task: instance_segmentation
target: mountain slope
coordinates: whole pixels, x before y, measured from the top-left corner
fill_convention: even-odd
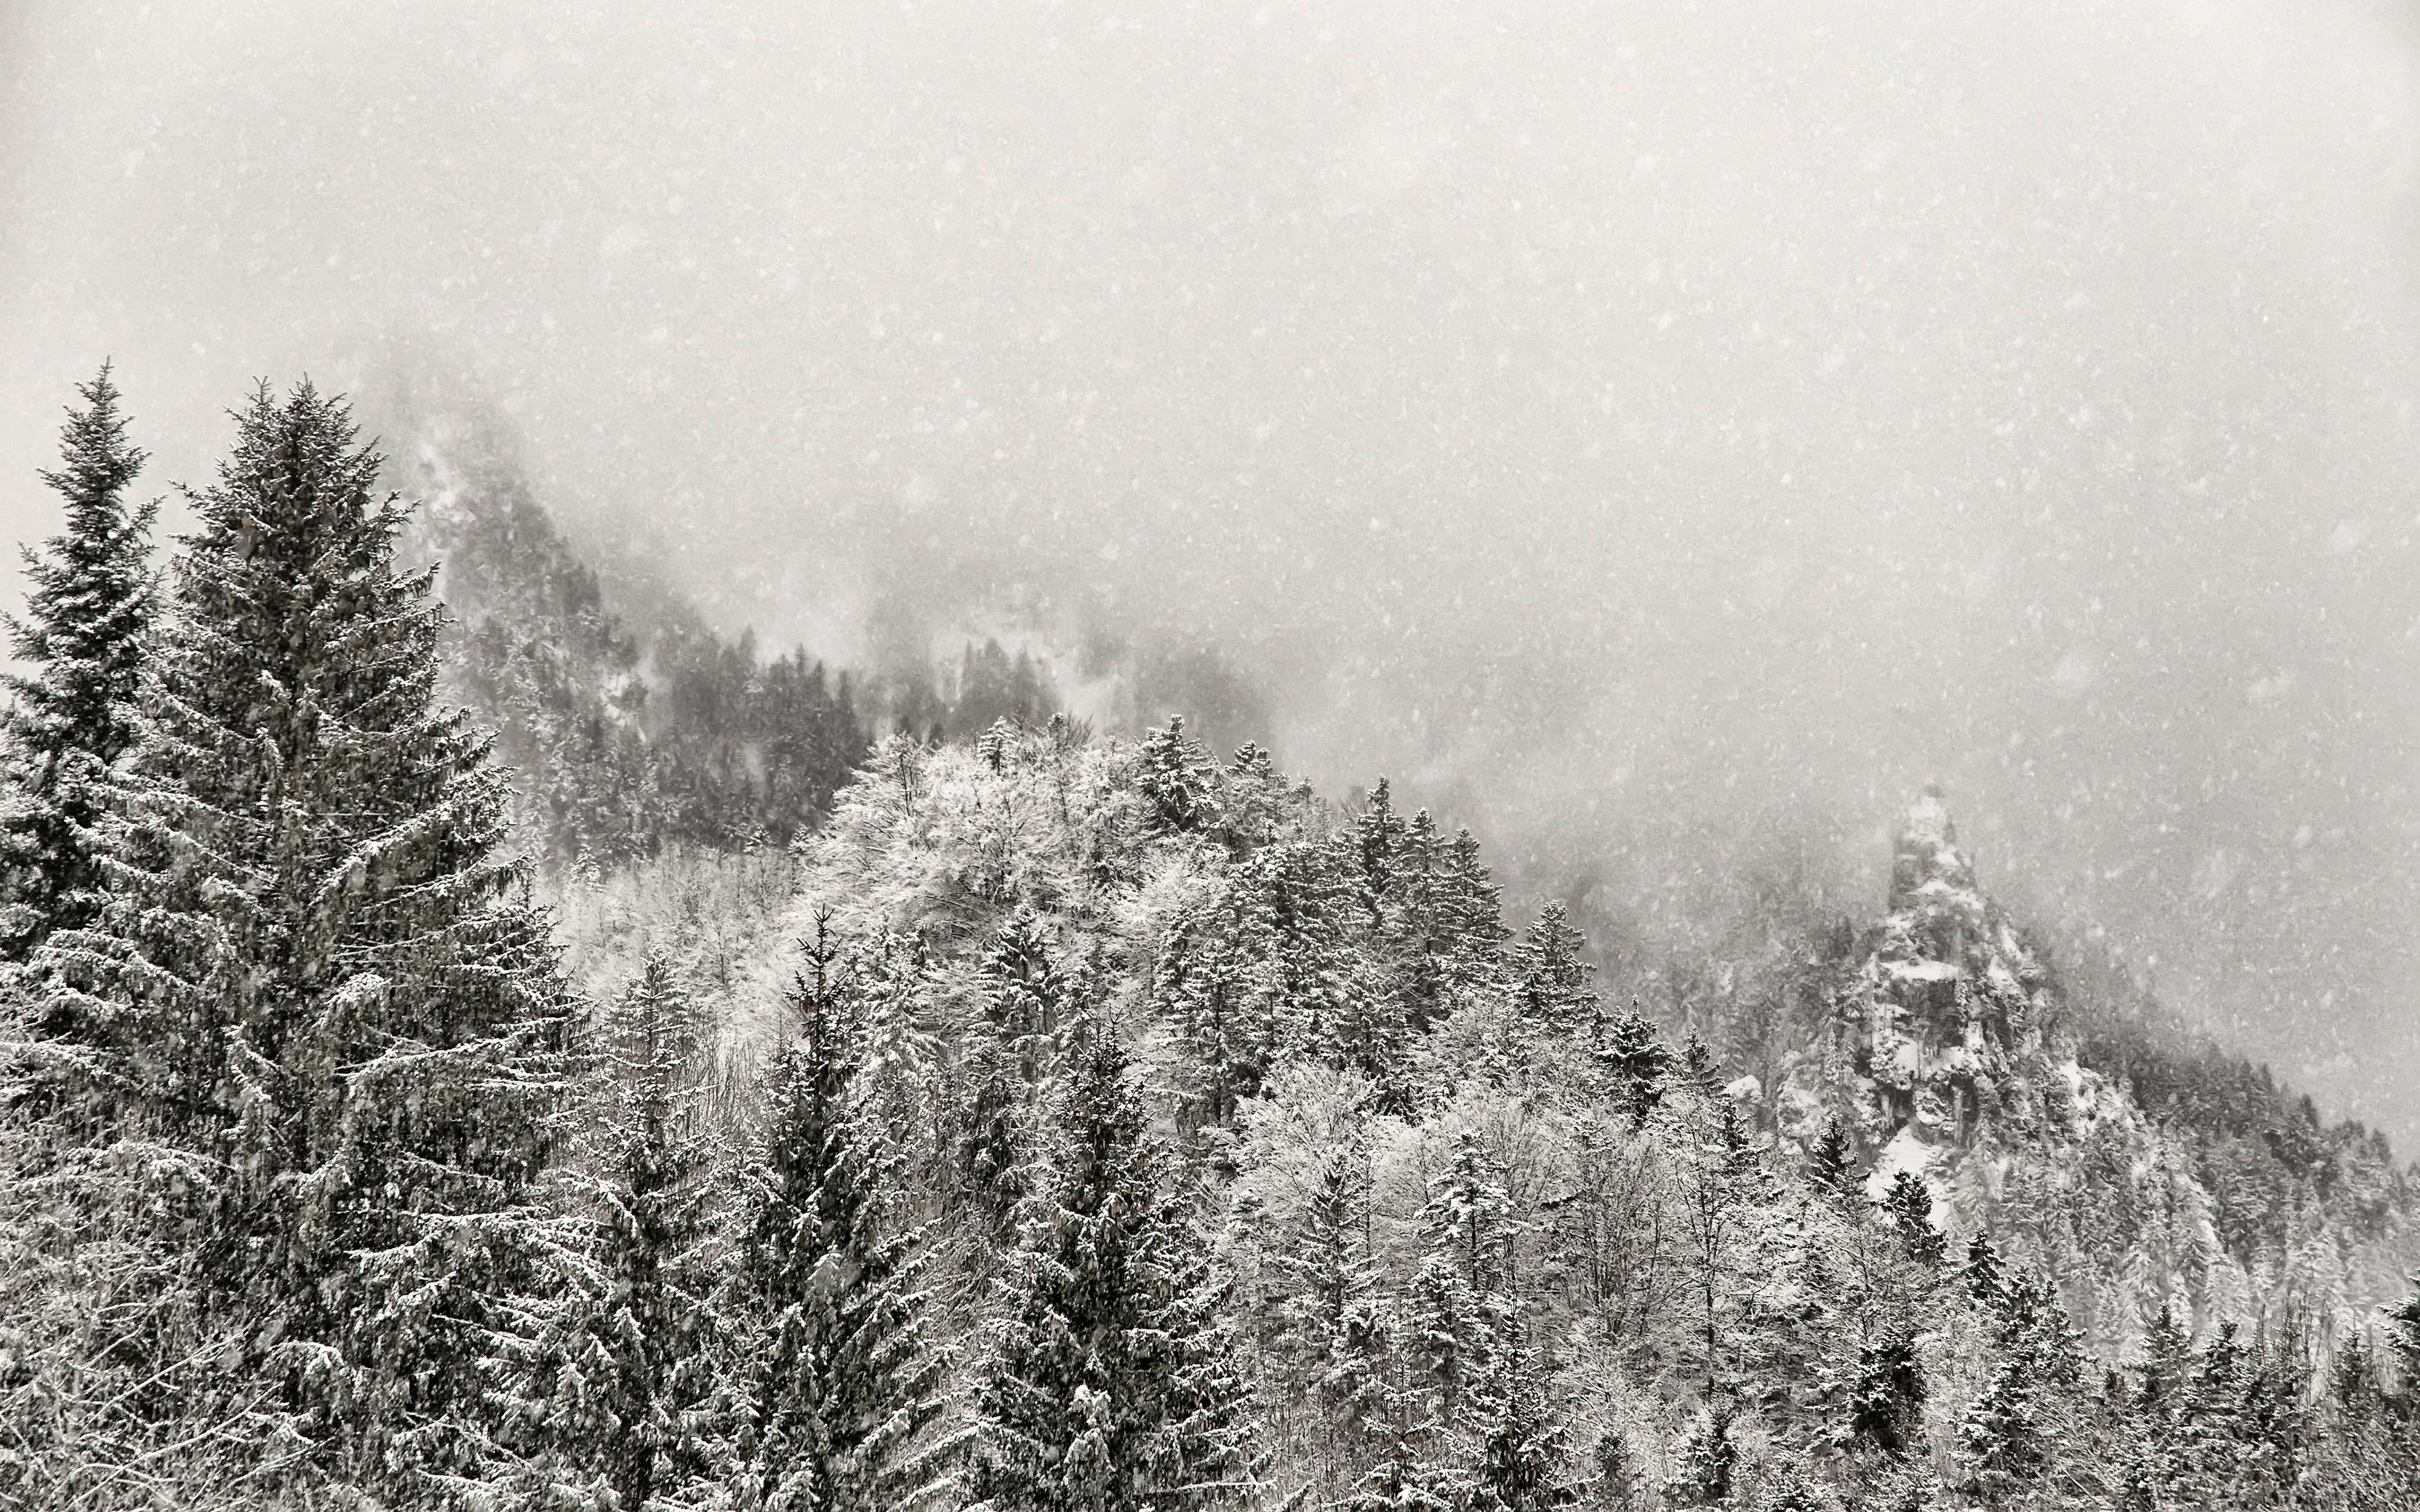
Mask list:
[[[1279,774],[1255,747],[1217,762],[1173,725],[1137,744],[1092,742],[1063,721],[940,748],[882,742],[807,845],[786,935],[848,942],[884,1005],[882,1094],[928,1219],[954,1236],[954,1306],[970,1337],[985,1337],[1001,1184],[1051,1150],[1048,1117],[1072,1047],[1105,1032],[1126,1041],[1206,1236],[1239,1280],[1279,1493],[1342,1506],[1372,1486],[1484,1486],[1500,1456],[1528,1455],[1556,1486],[1630,1504],[2106,1505],[2146,1486],[2170,1504],[2265,1506],[2344,1471],[2361,1440],[2351,1416],[2374,1375],[2364,1351],[2413,1255],[2412,1192],[2379,1138],[2323,1128],[2258,1072],[2215,1057],[2172,1059],[2069,984],[1978,884],[1937,797],[1910,810],[1879,920],[1801,947],[1762,1072],[1604,1006],[1559,908],[1512,934],[1474,842],[1392,809],[1385,783],[1350,814]],[[743,1061],[786,1034],[781,994],[799,958],[779,951],[726,999],[730,1051]]]
[[[1920,1170],[1947,1200],[1956,1232],[1990,1231],[2016,1253],[2061,1276],[2070,1308],[2098,1350],[2113,1358],[2134,1359],[2163,1305],[2199,1335],[2227,1323],[2275,1330],[2307,1319],[2330,1339],[2348,1314],[2398,1294],[2412,1259],[2412,1191],[2381,1137],[2350,1124],[2322,1128],[2311,1104],[2279,1091],[2266,1072],[2204,1045],[2158,1046],[2140,1018],[2075,993],[1980,887],[1937,795],[1928,795],[1908,811],[1895,848],[1886,911],[1842,966],[1832,1018],[1785,1081],[1776,1126],[1803,1140],[1813,1109],[1841,1110],[1883,1171]]]

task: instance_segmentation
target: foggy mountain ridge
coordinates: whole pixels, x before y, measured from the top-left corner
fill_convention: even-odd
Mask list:
[[[411,5],[0,0],[0,536],[26,542],[0,713],[0,1506],[209,1512],[2407,1512],[2420,1504],[2420,14],[2408,0],[1383,0]]]
[[[205,476],[229,398],[264,372],[361,393],[396,364],[491,401],[524,435],[529,478],[582,540],[629,537],[718,626],[860,669],[880,664],[880,621],[1042,623],[1218,655],[1263,706],[1246,724],[1333,790],[1385,770],[1470,819],[1537,873],[1592,878],[1616,914],[1684,921],[1674,881],[1784,815],[1861,867],[1887,847],[1880,819],[1928,779],[1945,781],[1996,872],[2039,893],[2032,916],[2100,926],[2190,1014],[2387,1127],[2413,1129],[2420,982],[2420,640],[2414,640],[2412,169],[2420,98],[2409,15],[2372,0],[2106,0],[1774,16],[1761,6],[1513,8],[1481,25],[1456,6],[1066,7],[1032,18],[949,5],[815,16],[719,4],[674,19],[485,6],[398,22],[285,5],[224,18],[37,1],[11,8],[0,90],[0,489],[19,538],[47,530],[34,483],[67,382],[114,352],[162,480]]]
[[[1673,1033],[1703,1033],[1733,1069],[1756,1077],[1754,1095],[1783,1137],[1810,1145],[1814,1119],[1839,1101],[1807,1062],[1777,1068],[1770,1041],[1735,1038],[1732,1025],[1768,1011],[1745,979],[1769,966],[1776,940],[1784,956],[1838,930],[1870,933],[1866,980],[1842,1000],[1859,1006],[1859,1078],[1879,1180],[1977,1140],[1976,1075],[2008,1076],[2010,1056],[2044,1054],[2044,1018],[2058,1019],[2072,1076],[2078,1056],[2118,1099],[2140,1095],[2144,1117],[2193,1119],[2209,1084],[2270,1083],[2270,1073],[2198,1030],[2086,920],[2020,920],[1984,891],[1951,824],[1941,786],[1929,783],[1894,830],[1880,926],[1853,923],[1872,917],[1875,875],[1808,850],[1785,815],[1772,818],[1781,849],[1711,863],[1745,868],[1678,930],[1653,930],[1614,909],[1586,879],[1551,872],[1510,877],[1516,910],[1557,898],[1575,903],[1611,996],[1644,1005]],[[640,651],[658,638],[644,625],[672,625],[675,639],[701,634],[693,609],[627,560],[604,591],[513,472],[508,445],[441,419],[403,421],[411,463],[397,479],[427,498],[408,550],[477,563],[466,620],[502,619],[519,639],[586,664],[595,689],[585,706],[647,738],[640,709],[664,701],[664,672]],[[831,746],[825,773],[793,803],[774,838],[808,837],[875,740],[890,730],[969,743],[999,718],[1034,728],[1057,709],[1047,670],[1075,662],[1038,656],[1046,678],[1016,706],[954,679],[952,662],[977,665],[970,640],[958,657],[911,656],[882,672],[837,671],[863,739]],[[553,856],[638,861],[669,838],[729,846],[759,840],[756,830],[667,825],[621,847],[538,800],[527,817]],[[546,773],[558,790],[583,758],[528,739],[532,710],[495,698],[490,682],[456,685],[524,762],[524,779]],[[1091,686],[1094,702],[1064,711],[1101,720],[1104,733],[1140,739],[1154,727],[1136,719],[1131,664],[1109,664]],[[2290,1086],[2231,1111],[2232,1135],[2276,1139],[2275,1126],[2320,1128],[2306,1097],[2297,1112]],[[493,515],[535,556],[497,556],[476,548],[480,519]],[[2086,1008],[2078,1012],[2044,996],[2053,955]],[[739,790],[763,791],[763,761],[734,763]],[[757,966],[759,998],[787,976]],[[1356,784],[1342,797],[1348,812],[1369,801],[1369,789]],[[739,656],[754,677],[753,640],[721,654]],[[2339,1136],[2366,1149],[2367,1131],[2348,1123]],[[640,630],[622,631],[625,598]],[[629,946],[606,953],[628,969]],[[1969,990],[1997,1008],[1969,1009]]]

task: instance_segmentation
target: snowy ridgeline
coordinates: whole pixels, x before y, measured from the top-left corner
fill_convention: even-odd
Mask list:
[[[1064,1077],[1094,1037],[1120,1043],[1195,1230],[1236,1284],[1231,1347],[1251,1351],[1271,1487],[1343,1504],[1376,1482],[1460,1495],[1504,1447],[1507,1417],[1531,1422],[1555,1485],[1689,1505],[1723,1482],[1743,1499],[1799,1484],[1865,1504],[1917,1487],[1950,1505],[2013,1484],[2210,1486],[2220,1473],[2163,1443],[2245,1402],[2294,1400],[2298,1435],[2347,1421],[2312,1382],[2395,1351],[2378,1307],[2402,1296],[2414,1248],[2406,1180],[2374,1135],[2319,1126],[2252,1066],[2180,1050],[2160,1112],[2140,1106],[2096,1004],[2076,1000],[1978,885],[1936,797],[1907,814],[1882,918],[1731,964],[1685,1042],[1598,1000],[1579,943],[1556,910],[1510,938],[1475,845],[1392,810],[1383,781],[1363,811],[1344,815],[1247,749],[1216,762],[1173,729],[1133,747],[1003,727],[970,746],[884,742],[801,854],[795,900],[740,954],[702,971],[692,999],[726,1069],[757,1066],[793,1033],[795,984],[818,938],[861,1003],[865,1090],[958,1261],[967,1337],[985,1337],[1045,1165],[1063,1157]],[[624,881],[614,928],[659,942],[678,978],[685,924],[655,928]],[[2230,1383],[2155,1406],[2137,1400],[2161,1379],[2202,1375]],[[2309,1468],[2301,1460],[2241,1492],[2252,1506]],[[2284,1464],[2253,1431],[2224,1453]]]
[[[1878,924],[1775,928],[1678,1007],[1700,1035],[1608,1007],[1561,907],[1510,933],[1478,844],[1374,793],[1349,814],[1280,775],[1256,747],[1216,760],[1174,723],[1137,744],[1001,719],[970,741],[874,745],[797,850],[648,843],[625,867],[567,869],[551,928],[509,825],[559,772],[507,774],[438,695],[452,640],[424,579],[394,570],[397,531],[341,406],[261,393],[160,593],[122,491],[139,467],[102,378],[68,438],[70,529],[42,560],[7,749],[8,1094],[0,1125],[0,1504],[72,1507],[1146,1508],[1941,1507],[2410,1506],[2420,1494],[2420,1305],[2400,1304],[2412,1200],[2381,1139],[2319,1120],[2255,1068],[2195,1046],[2164,1047],[2057,974],[1979,889],[1935,798],[1909,814]],[[533,688],[550,656],[504,649]]]

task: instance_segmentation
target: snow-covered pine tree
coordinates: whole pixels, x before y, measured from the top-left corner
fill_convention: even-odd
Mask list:
[[[1806,1172],[1808,1182],[1820,1196],[1836,1200],[1852,1196],[1856,1186],[1854,1149],[1838,1117],[1827,1118],[1823,1131],[1807,1153]]]
[[[1731,1500],[1740,1459],[1740,1448],[1732,1433],[1738,1409],[1725,1401],[1711,1402],[1684,1438],[1677,1455],[1673,1472],[1662,1489],[1667,1505],[1682,1507],[1714,1507],[1727,1505]]]
[[[971,1489],[984,1512],[1134,1512],[1240,1504],[1257,1487],[1249,1384],[1235,1365],[1235,1340],[1226,1319],[1232,1289],[1175,1199],[1160,1186],[1157,1154],[1127,1081],[1125,1057],[1112,1035],[1097,1028],[1078,1036],[1085,1045],[1066,1089],[1061,1158],[1030,1220],[1009,1288],[1000,1346],[980,1378]]]
[[[1316,1402],[1335,1441],[1355,1449],[1366,1435],[1373,1418],[1384,1410],[1387,1394],[1382,1362],[1373,1355],[1382,1339],[1372,1304],[1378,1268],[1368,1245],[1370,1215],[1368,1149],[1349,1147],[1329,1151],[1320,1162],[1288,1242],[1272,1250],[1263,1263],[1281,1290],[1277,1308],[1280,1344],[1295,1371],[1298,1386]]]
[[[1406,1347],[1431,1396],[1430,1422],[1441,1430],[1459,1430],[1474,1405],[1474,1391],[1501,1368],[1502,1352],[1518,1339],[1517,1302],[1512,1290],[1513,1251],[1517,1231],[1512,1202],[1500,1171],[1474,1132],[1465,1130],[1457,1135],[1450,1165],[1433,1184],[1418,1220],[1424,1253],[1403,1304]]]
[[[1362,1477],[1352,1497],[1342,1504],[1343,1512],[1457,1512],[1459,1500],[1451,1473],[1445,1467],[1422,1458],[1419,1441],[1428,1436],[1426,1430],[1396,1422],[1385,1440],[1379,1458]]]
[[[1982,1393],[1962,1414],[1958,1430],[1959,1447],[1973,1468],[1969,1488],[1988,1505],[2000,1505],[2023,1495],[2057,1459],[2075,1405],[2071,1400],[2082,1379],[2082,1362],[2075,1335],[2055,1293],[2047,1284],[2026,1276],[2012,1279],[1993,1309],[1991,1323],[1999,1357]]]
[[[947,1167],[954,1152],[947,1145],[946,1117],[935,1093],[940,1073],[941,1046],[929,1023],[931,963],[923,939],[910,939],[887,929],[852,951],[847,980],[854,1058],[852,1092],[868,1130],[878,1130],[891,1149],[920,1179]]]
[[[1165,729],[1153,732],[1136,749],[1136,783],[1151,804],[1153,819],[1167,832],[1185,833],[1202,829],[1217,816],[1215,773],[1202,748],[1186,734],[1182,717],[1172,717]]]
[[[1895,1172],[1881,1205],[1909,1258],[1929,1271],[1937,1269],[1947,1260],[1947,1238],[1932,1224],[1933,1200],[1924,1178],[1906,1170]]]
[[[1914,1336],[1903,1334],[1861,1347],[1857,1374],[1850,1404],[1849,1430],[1853,1441],[1868,1443],[1892,1458],[1905,1458],[1917,1444],[1929,1387]]]
[[[508,1449],[495,1438],[527,1339],[522,1298],[546,1241],[525,1196],[547,1154],[562,1088],[566,998],[543,918],[524,902],[524,865],[504,848],[506,794],[482,734],[434,700],[440,618],[427,574],[398,574],[391,559],[404,509],[374,492],[380,458],[358,440],[345,408],[303,384],[281,401],[263,386],[240,415],[235,454],[192,503],[198,523],[175,565],[173,603],[144,684],[141,742],[117,787],[106,905],[86,928],[55,932],[36,955],[54,1009],[102,1028],[101,1051],[118,1071],[120,1130],[197,1154],[215,1176],[178,1197],[209,1313],[245,1338],[229,1365],[265,1372],[266,1400],[301,1441],[287,1463],[401,1504],[492,1473]]]
[[[771,1069],[767,1126],[741,1171],[737,1250],[719,1307],[739,1362],[735,1374],[741,1396],[728,1493],[739,1507],[775,1512],[907,1512],[944,1493],[954,1444],[931,1440],[929,1429],[942,1411],[943,1360],[927,1336],[922,1278],[930,1257],[923,1232],[896,1225],[901,1161],[866,1118],[861,1026],[851,1022],[850,985],[820,970],[793,993],[799,1034]]]
[[[699,1019],[660,954],[649,954],[630,988],[613,1002],[598,1025],[589,1086],[590,1127],[568,1181],[586,1228],[583,1265],[543,1360],[540,1384],[561,1483],[610,1489],[618,1507],[639,1512],[661,1504],[683,1505],[714,1467],[708,1408],[715,1396],[713,1297],[716,1276],[709,1186],[715,1147],[701,1127]]]
[[[1510,952],[1510,969],[1517,989],[1516,1000],[1521,1018],[1533,1033],[1546,1039],[1563,1039],[1585,1031],[1593,1024],[1597,998],[1590,984],[1595,968],[1581,958],[1586,940],[1568,924],[1568,907],[1559,901],[1546,903],[1540,915]]]
[[[1527,1350],[1508,1349],[1500,1351],[1495,1369],[1473,1391],[1470,1438],[1472,1450],[1471,1487],[1464,1504],[1469,1512],[1542,1512],[1576,1502],[1579,1490],[1566,1476],[1568,1427],[1557,1418],[1540,1377],[1537,1359]]]
[[[24,619],[8,622],[13,649],[28,671],[0,678],[13,701],[0,728],[0,777],[6,783],[0,812],[0,960],[22,961],[53,929],[79,927],[94,915],[101,884],[93,829],[103,818],[109,771],[134,744],[133,701],[156,592],[147,554],[156,502],[130,507],[124,496],[147,457],[131,440],[108,363],[94,379],[77,389],[86,407],[70,412],[62,432],[62,466],[40,476],[66,502],[65,529],[47,542],[47,556],[25,550],[28,588]],[[76,1038],[72,1021],[39,1026],[49,1038]]]
[[[1388,903],[1395,901],[1400,888],[1398,874],[1407,826],[1392,809],[1388,780],[1382,775],[1370,794],[1362,811],[1354,821],[1351,841],[1357,864],[1359,902],[1373,931],[1383,924]]]
[[[1661,1103],[1672,1052],[1658,1040],[1651,1024],[1641,1015],[1634,1011],[1607,1014],[1591,1014],[1590,1054],[1604,1074],[1606,1094],[1629,1114],[1632,1129],[1638,1129]]]
[[[949,1179],[953,1211],[970,1216],[981,1242],[969,1252],[978,1270],[990,1269],[1013,1241],[1015,1214],[1032,1185],[1032,1167],[1040,1131],[1036,1106],[1041,1084],[1058,1066],[1057,1036],[1070,983],[1047,936],[1032,914],[1020,910],[1004,927],[980,965],[984,1026],[952,1069],[955,1080]]]
[[[1012,1055],[1022,1082],[1029,1088],[1039,1086],[1057,1070],[1057,1036],[1071,1012],[1072,977],[1037,917],[1030,910],[1021,909],[1005,923],[981,963],[985,1016],[1001,1046]]]
[[[1969,1293],[1978,1304],[1988,1305],[1995,1304],[2005,1296],[2007,1282],[2006,1264],[1986,1231],[1978,1229],[1970,1241],[1962,1272]]]
[[[1591,1456],[1594,1473],[1588,1489],[1588,1503],[1601,1512],[1633,1512],[1647,1483],[1637,1455],[1626,1433],[1618,1427],[1607,1427],[1601,1432]]]
[[[1251,922],[1243,887],[1231,885],[1204,906],[1189,912],[1173,931],[1155,964],[1154,995],[1168,1004],[1184,1058],[1186,1103],[1179,1116],[1186,1125],[1224,1126],[1233,1120],[1240,1100],[1258,1091],[1277,1039],[1266,980],[1270,967],[1265,960],[1254,961],[1243,945]]]
[[[1438,907],[1442,929],[1454,945],[1456,982],[1465,986],[1490,985],[1503,964],[1505,932],[1499,890],[1481,857],[1481,845],[1467,828],[1459,829],[1445,851],[1437,878]]]

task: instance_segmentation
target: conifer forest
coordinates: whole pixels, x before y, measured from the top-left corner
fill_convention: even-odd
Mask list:
[[[0,0],[0,1512],[2420,1512],[2420,0]]]
[[[0,1133],[0,1500],[22,1507],[1533,1511],[1545,1508],[2397,1508],[2420,1504],[2420,1213],[2388,1142],[2172,1023],[2123,970],[2063,960],[1984,888],[1938,793],[1916,795],[1862,915],[1827,915],[1782,888],[1702,960],[1623,964],[1621,994],[1560,902],[1509,916],[1480,842],[1373,784],[1345,803],[1290,777],[1256,744],[1213,752],[1179,718],[1118,737],[1072,717],[996,647],[968,651],[954,697],[877,736],[857,711],[895,695],[669,618],[677,652],[646,656],[535,502],[508,488],[454,489],[441,519],[396,493],[343,402],[306,384],[253,393],[184,534],[157,544],[136,435],[108,367],[77,391],[48,485],[65,524],[28,558],[6,748],[7,1082]]]

